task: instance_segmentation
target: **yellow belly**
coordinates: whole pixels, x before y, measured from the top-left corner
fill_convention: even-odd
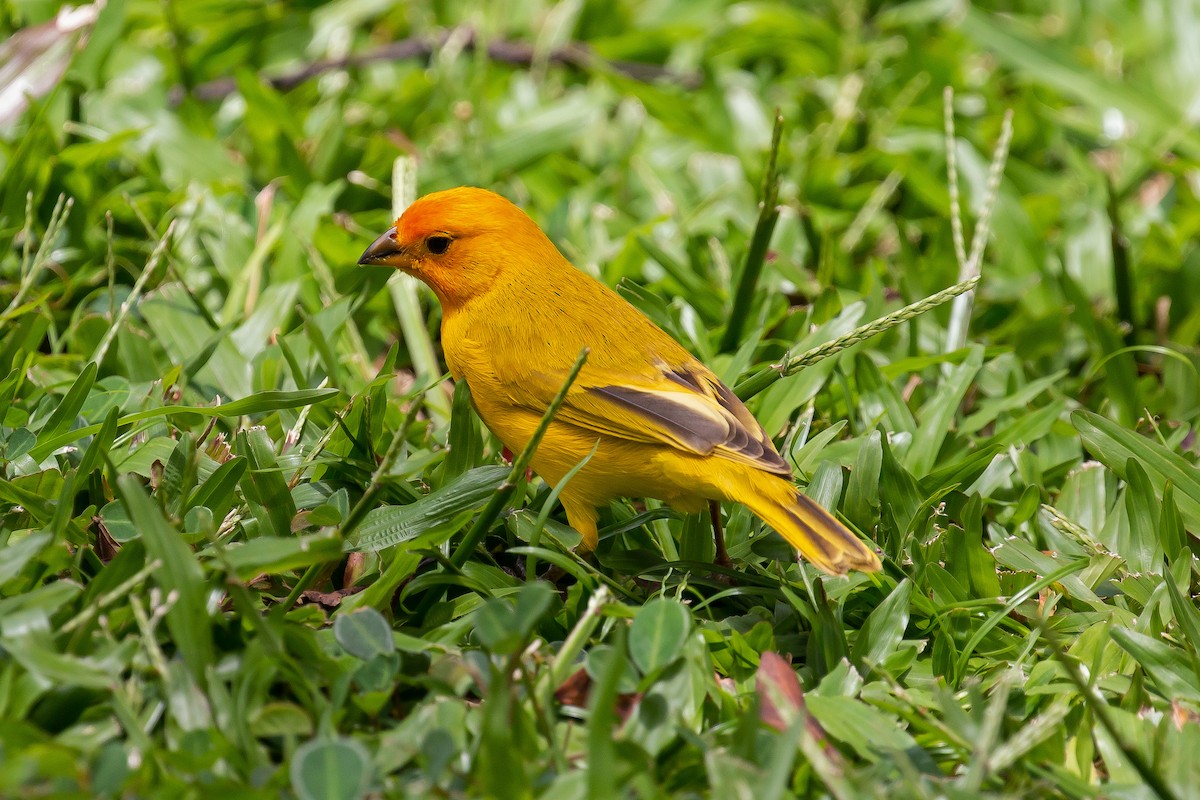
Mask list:
[[[701,511],[707,498],[723,498],[725,494],[705,480],[703,465],[709,458],[686,454],[668,446],[627,441],[589,431],[567,423],[552,421],[532,459],[533,470],[550,485],[555,485],[586,458],[588,462],[573,477],[562,493],[563,499],[599,507],[618,497],[649,497],[663,500],[684,512]],[[510,450],[518,454],[529,440],[540,421],[540,416],[522,409],[496,407],[484,401],[475,404],[484,422]]]

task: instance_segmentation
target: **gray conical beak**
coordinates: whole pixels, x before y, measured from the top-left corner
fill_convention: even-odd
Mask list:
[[[358,261],[358,265],[393,265],[398,266],[404,251],[398,240],[397,228],[393,226],[375,240],[363,253]]]

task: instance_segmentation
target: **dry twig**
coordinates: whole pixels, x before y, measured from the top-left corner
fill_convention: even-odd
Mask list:
[[[324,59],[306,65],[292,72],[263,79],[277,90],[287,92],[312,79],[333,71],[356,68],[382,62],[429,58],[450,40],[460,38],[464,51],[485,46],[489,58],[498,62],[521,66],[530,66],[538,56],[534,46],[528,43],[497,40],[484,43],[472,30],[451,29],[434,35],[416,36],[390,43],[371,52],[334,59]],[[623,76],[644,82],[666,80],[687,89],[696,89],[702,80],[696,73],[679,73],[657,64],[605,59],[597,55],[585,43],[573,42],[553,50],[545,56],[545,61],[584,70],[597,69],[610,70]],[[196,86],[193,93],[197,99],[208,101],[219,100],[237,91],[234,78],[223,78]],[[174,104],[180,102],[185,94],[182,86],[172,89],[171,99]]]

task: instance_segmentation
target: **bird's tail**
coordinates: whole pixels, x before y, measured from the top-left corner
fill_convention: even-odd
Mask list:
[[[878,571],[881,567],[878,556],[831,514],[813,500],[804,495],[789,481],[779,476],[758,473],[759,480],[753,481],[755,490],[738,499],[798,550],[803,557],[825,572],[840,575],[854,569],[865,571]]]

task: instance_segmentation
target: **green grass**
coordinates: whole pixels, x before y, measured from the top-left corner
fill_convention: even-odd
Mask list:
[[[72,34],[24,69],[40,85],[24,110],[0,111],[0,796],[9,797],[1020,797],[1193,797],[1200,782],[1200,448],[1200,256],[1193,54],[1200,13],[1169,0],[1068,3],[811,2],[524,2],[487,12],[466,4],[267,4],[110,0],[83,43]],[[884,572],[831,579],[814,572],[741,508],[725,508],[733,579],[714,575],[707,519],[623,501],[606,510],[597,562],[581,562],[552,489],[514,469],[441,371],[437,303],[421,288],[354,265],[362,249],[391,222],[393,198],[465,183],[493,188],[521,203],[575,263],[612,285],[742,391],[809,491],[882,548]],[[954,284],[987,197],[989,161],[1011,108],[1013,133],[964,347],[947,346],[953,310],[944,304],[845,349],[813,349]],[[410,38],[431,45],[284,86],[267,80]],[[966,244],[955,245],[943,105],[951,86]],[[56,13],[54,2],[0,2],[0,34],[21,36]],[[13,37],[0,51],[0,70],[30,41]],[[784,119],[776,162],[769,154],[776,109]],[[778,219],[758,201],[777,191]]]

